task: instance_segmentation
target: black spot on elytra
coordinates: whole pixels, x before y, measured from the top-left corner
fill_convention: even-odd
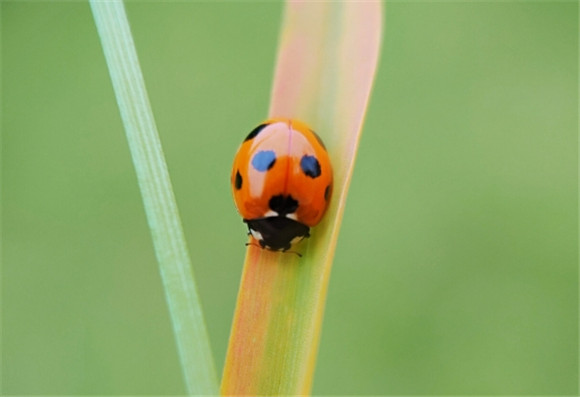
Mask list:
[[[234,185],[236,190],[237,190],[241,189],[243,181],[242,177],[239,172],[239,169],[236,173],[235,177],[235,181]]]
[[[322,140],[316,132],[312,130],[310,130],[317,140],[319,144],[320,144],[322,148],[326,150],[326,147]]]
[[[244,142],[252,139],[256,137],[268,124],[261,124],[252,130],[245,139]]]
[[[315,178],[321,175],[321,170],[320,165],[316,157],[308,155],[304,155],[301,160],[300,165],[303,172],[308,176],[312,178]]]
[[[328,201],[330,197],[331,189],[331,185],[328,185],[325,189],[324,193],[324,197],[325,201]]]
[[[298,207],[298,202],[291,196],[276,195],[272,197],[269,201],[269,206],[271,210],[277,212],[279,216],[284,216],[287,214],[294,213]]]
[[[270,170],[274,165],[276,161],[276,156],[274,151],[268,150],[260,151],[254,155],[251,161],[252,166],[258,171],[263,172]]]

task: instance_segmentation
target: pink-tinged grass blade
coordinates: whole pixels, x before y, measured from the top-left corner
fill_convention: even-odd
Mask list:
[[[312,236],[297,247],[304,257],[292,254],[272,252],[253,246],[248,247],[223,376],[221,391],[223,395],[289,395],[308,394],[311,389],[330,271],[363,121],[377,65],[381,35],[382,7],[380,2],[311,2],[289,1],[286,6],[277,65],[275,75],[269,117],[284,117],[300,119],[310,125],[324,140],[333,163],[335,186],[330,208],[323,221],[310,231]]]

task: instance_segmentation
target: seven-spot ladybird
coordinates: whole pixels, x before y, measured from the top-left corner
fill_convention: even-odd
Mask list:
[[[275,251],[287,251],[291,246],[309,235],[310,228],[318,224],[326,211],[331,197],[333,177],[329,156],[321,139],[304,123],[296,120],[278,118],[265,121],[249,133],[236,154],[231,175],[231,182],[235,204],[244,221],[248,226],[249,232],[258,243],[260,247]]]

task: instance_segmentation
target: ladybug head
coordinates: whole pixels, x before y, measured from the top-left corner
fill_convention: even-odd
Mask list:
[[[292,244],[296,243],[306,237],[309,237],[309,227],[297,221],[284,216],[274,216],[257,219],[243,219],[248,226],[250,234],[258,241],[260,247],[276,251],[286,251],[290,249]]]

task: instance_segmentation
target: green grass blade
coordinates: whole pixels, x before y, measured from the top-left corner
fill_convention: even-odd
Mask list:
[[[161,273],[187,389],[190,395],[216,395],[218,389],[215,369],[208,336],[203,318],[200,301],[194,280],[189,257],[168,172],[135,49],[122,0],[112,0],[106,1],[90,0],[91,6],[105,55],[130,148]]]
[[[382,9],[380,2],[312,2],[289,1],[286,7],[269,116],[301,119],[311,126],[325,142],[334,167],[334,192],[330,207],[323,221],[311,231],[311,237],[298,246],[303,258],[290,254],[267,251],[254,246],[248,247],[221,387],[222,395],[301,395],[310,393],[313,378],[329,276],[364,117],[377,66],[381,35]]]

